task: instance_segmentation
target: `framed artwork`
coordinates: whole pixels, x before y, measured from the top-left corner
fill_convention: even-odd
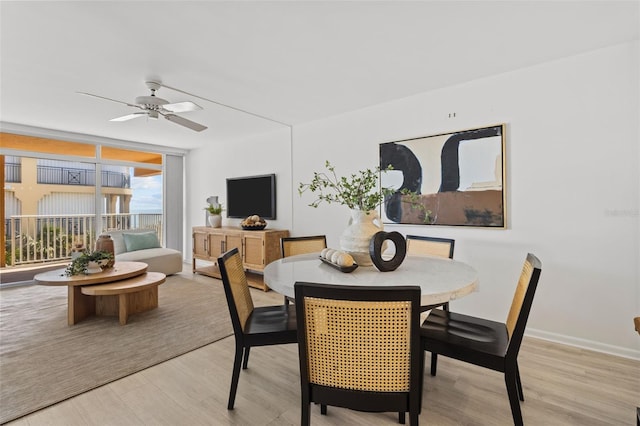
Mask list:
[[[385,197],[380,216],[385,223],[463,226],[506,228],[505,171],[505,123],[492,126],[380,144],[381,187],[395,189],[394,193]],[[393,170],[386,170],[391,165]]]

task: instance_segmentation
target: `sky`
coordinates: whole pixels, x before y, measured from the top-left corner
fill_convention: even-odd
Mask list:
[[[134,177],[132,173],[131,182],[131,186],[133,190],[133,194],[130,205],[130,213],[162,213],[162,189],[163,185],[162,180],[162,175],[158,175],[147,177]]]

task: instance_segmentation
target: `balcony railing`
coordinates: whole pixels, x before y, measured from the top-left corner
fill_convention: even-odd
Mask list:
[[[96,176],[96,170],[67,167],[61,167],[45,166],[39,165],[37,168],[37,183],[42,184],[75,185],[86,186],[95,186]],[[125,173],[109,171],[103,170],[101,174],[102,187],[119,188],[131,188],[131,180],[129,175]],[[5,163],[5,181],[15,183],[22,182],[22,169],[21,164],[13,163]]]
[[[79,244],[88,249],[92,249],[95,245],[96,238],[95,231],[96,215],[14,215],[5,221],[6,239],[6,266],[17,266],[37,263],[42,264],[58,262],[70,259],[73,246]],[[162,230],[162,214],[107,214],[102,216],[100,229],[104,232],[116,229],[133,229],[142,228],[155,230],[161,243],[163,239]]]
[[[37,175],[38,183],[43,184],[80,185],[85,186],[95,186],[96,170],[65,167],[37,166]],[[127,174],[109,171],[101,171],[102,187],[130,188],[130,178]]]

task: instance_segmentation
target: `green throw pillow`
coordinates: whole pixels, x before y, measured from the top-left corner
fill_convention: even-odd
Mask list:
[[[158,239],[156,233],[152,231],[153,232],[135,233],[124,233],[123,237],[127,253],[128,252],[153,248],[157,248],[161,247]]]

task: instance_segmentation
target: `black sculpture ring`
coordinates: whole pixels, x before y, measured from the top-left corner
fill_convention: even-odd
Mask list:
[[[382,272],[392,271],[398,268],[403,261],[406,255],[406,241],[402,234],[396,231],[390,232],[379,231],[370,239],[369,251],[373,264]],[[382,259],[382,249],[383,243],[387,240],[391,240],[395,245],[395,254],[393,258],[387,261]]]

